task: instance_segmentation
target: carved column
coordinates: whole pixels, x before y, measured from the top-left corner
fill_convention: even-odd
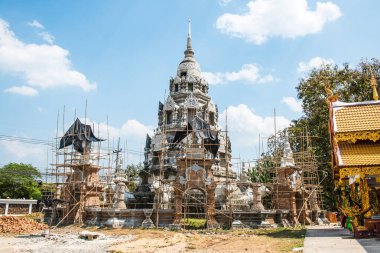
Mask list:
[[[176,182],[174,184],[173,182],[174,192],[174,207],[175,209],[174,220],[173,224],[181,225],[182,215],[182,188],[180,184]]]

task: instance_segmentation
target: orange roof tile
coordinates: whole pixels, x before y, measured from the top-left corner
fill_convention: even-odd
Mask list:
[[[334,107],[333,119],[334,123],[334,132],[346,132],[369,131],[380,130],[380,104],[361,104],[359,105],[355,105],[338,107]]]
[[[339,164],[339,166],[361,166],[376,165],[380,165],[380,145],[375,143],[371,144],[355,143],[357,144],[342,143],[337,144],[339,148],[339,152],[337,152]]]

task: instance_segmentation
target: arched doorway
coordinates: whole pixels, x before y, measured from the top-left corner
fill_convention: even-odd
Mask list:
[[[202,190],[197,188],[193,188],[186,191],[183,196],[183,202],[182,210],[183,218],[205,219],[206,219],[207,201],[206,193]]]

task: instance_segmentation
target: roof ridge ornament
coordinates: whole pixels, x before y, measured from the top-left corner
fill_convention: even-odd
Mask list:
[[[327,80],[324,81],[325,85],[325,90],[327,98],[326,96],[326,102],[329,107],[330,105],[330,103],[336,102],[338,99],[337,95],[334,95],[332,89],[331,91],[331,86],[329,81]]]
[[[379,96],[378,95],[377,89],[376,86],[377,88],[376,78],[374,76],[373,71],[371,66],[369,66],[371,76],[370,83],[371,86],[373,90],[373,100],[377,101]]]

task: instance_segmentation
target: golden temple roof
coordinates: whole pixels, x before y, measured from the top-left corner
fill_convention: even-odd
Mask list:
[[[380,103],[377,101],[370,101],[372,102],[351,103],[347,103],[337,102],[333,103],[333,115],[334,131],[335,133],[350,132],[367,131],[371,131],[380,130]]]
[[[373,143],[374,144],[360,143],[353,144],[345,143],[338,144],[339,151],[337,152],[338,158],[338,166],[361,166],[380,165],[380,145]]]

